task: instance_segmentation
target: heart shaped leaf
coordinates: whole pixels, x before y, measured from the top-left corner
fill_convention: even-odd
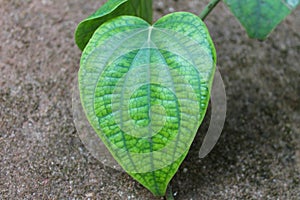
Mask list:
[[[75,32],[75,40],[78,47],[83,50],[95,31],[100,25],[109,20],[122,15],[131,15],[140,17],[144,19],[150,23],[152,22],[152,0],[109,0],[94,13],[86,19],[80,22]]]
[[[180,12],[165,16],[152,25],[140,18],[131,16],[122,16],[109,21],[98,28],[84,50],[81,60],[78,78],[81,101],[88,120],[98,135],[124,170],[146,187],[154,194],[160,196],[164,195],[169,182],[176,172],[187,153],[205,114],[210,96],[210,92],[216,65],[216,56],[215,49],[206,27],[200,18],[190,13]]]
[[[245,28],[249,36],[249,37],[264,40],[272,31],[284,18],[290,14],[292,10],[296,8],[299,4],[299,0],[243,0],[245,1],[239,0],[224,0],[227,5],[231,11],[235,16]]]

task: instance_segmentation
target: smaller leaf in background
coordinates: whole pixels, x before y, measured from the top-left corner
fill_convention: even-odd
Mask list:
[[[296,8],[299,4],[299,0],[223,0],[227,5],[231,11],[244,27],[246,30],[250,38],[258,38],[256,39],[264,40],[272,31],[284,18],[290,14],[292,10]]]
[[[150,23],[152,22],[152,0],[109,0],[94,13],[79,24],[75,32],[75,40],[78,47],[83,50],[92,36],[96,29],[105,22],[116,17],[123,15],[131,15],[140,17]]]

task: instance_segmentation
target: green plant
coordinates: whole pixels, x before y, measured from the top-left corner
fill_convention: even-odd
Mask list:
[[[148,189],[155,195],[164,196],[169,182],[176,172],[187,153],[206,112],[210,96],[210,92],[216,67],[216,52],[207,28],[202,21],[221,0],[212,0],[199,16],[186,12],[175,12],[163,17],[152,25],[152,0],[110,0],[97,11],[79,24],[75,34],[75,39],[79,48],[83,50],[78,77],[81,102],[88,120],[98,135],[124,170]],[[223,0],[245,28],[250,37],[262,40],[299,4],[298,0],[243,0]]]

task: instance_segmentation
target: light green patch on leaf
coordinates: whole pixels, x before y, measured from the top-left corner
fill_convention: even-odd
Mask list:
[[[250,38],[254,38],[264,40],[272,31],[283,19],[290,14],[292,10],[296,8],[299,4],[299,0],[224,0],[227,5],[231,11],[240,22],[245,28]]]
[[[141,18],[130,16],[121,16],[105,23],[97,29],[83,52],[78,76],[81,101],[88,120],[98,135],[124,170],[148,189],[155,195],[160,196],[164,195],[169,182],[176,172],[187,154],[197,131],[205,115],[210,97],[210,92],[216,65],[216,52],[206,26],[200,18],[190,13],[181,12],[170,14],[160,19],[152,26]]]
[[[97,11],[87,18],[81,22],[79,24],[75,32],[75,40],[78,47],[83,50],[95,31],[100,25],[109,20],[122,15],[130,15],[137,16],[142,18],[152,24],[152,0],[108,0],[104,5],[100,7]]]

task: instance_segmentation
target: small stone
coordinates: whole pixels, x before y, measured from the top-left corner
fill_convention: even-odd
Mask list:
[[[84,196],[87,198],[91,198],[94,197],[94,193],[88,193]]]

